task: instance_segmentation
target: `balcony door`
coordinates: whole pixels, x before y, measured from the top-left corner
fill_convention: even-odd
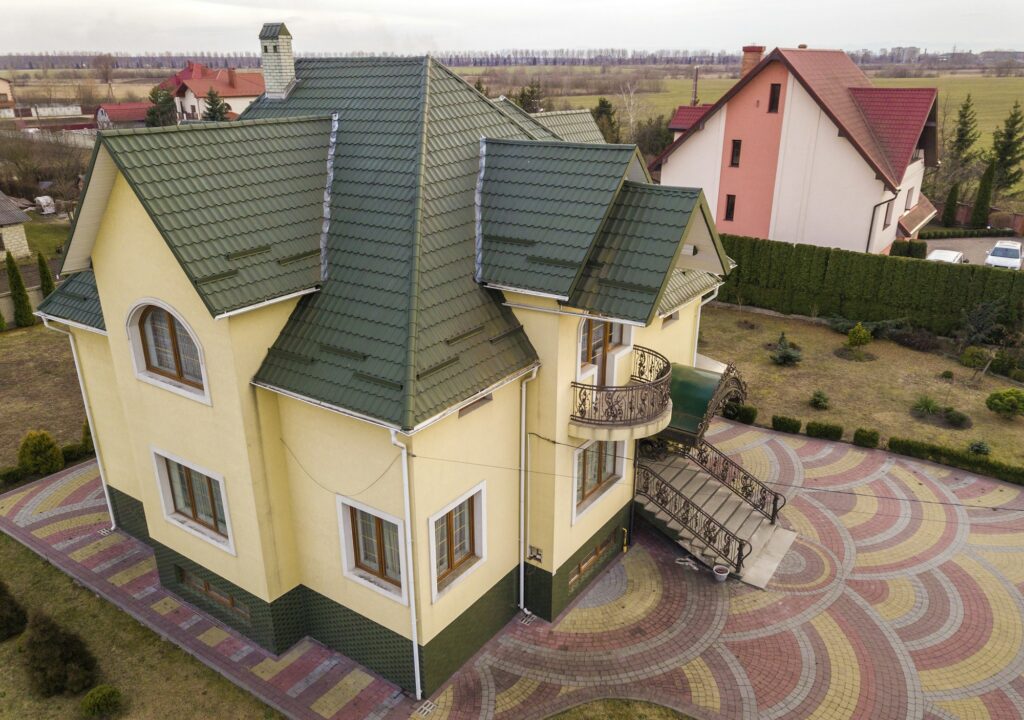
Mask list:
[[[585,318],[582,333],[580,347],[580,360],[581,368],[591,365],[596,366],[597,370],[595,384],[599,386],[613,385],[612,366],[608,359],[611,352],[617,347],[623,345],[623,332],[624,328],[623,324]]]

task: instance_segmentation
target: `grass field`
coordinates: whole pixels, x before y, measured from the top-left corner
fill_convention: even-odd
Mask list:
[[[689,720],[689,718],[671,709],[649,703],[639,701],[614,699],[596,701],[579,706],[553,716],[548,720]]]
[[[27,240],[34,260],[36,253],[42,252],[45,258],[55,257],[57,248],[61,247],[68,240],[69,223],[61,220],[51,220],[42,218],[37,215],[31,215],[32,219],[25,227]]]
[[[85,414],[68,339],[62,334],[37,326],[0,332],[0,442],[0,468],[16,464],[18,445],[26,432],[33,429],[47,429],[61,445],[80,441]]]
[[[723,362],[734,362],[750,388],[748,402],[759,409],[757,424],[770,426],[772,414],[785,415],[807,421],[814,420],[844,425],[847,441],[858,427],[878,430],[884,440],[894,435],[963,449],[974,440],[985,440],[992,448],[992,458],[1024,466],[1024,419],[1004,421],[985,407],[985,400],[991,392],[1012,386],[1008,380],[990,375],[973,385],[969,382],[974,371],[938,354],[916,352],[885,340],[874,341],[865,349],[878,357],[875,361],[857,362],[837,358],[832,352],[843,345],[845,337],[823,326],[790,318],[777,317],[711,305],[703,313],[700,330],[700,352]],[[942,406],[953,406],[973,419],[973,428],[959,430],[935,426],[911,417],[909,409],[920,395],[929,395]],[[804,359],[796,367],[780,367],[771,362],[765,344],[775,342],[784,330],[788,339],[801,347]],[[830,410],[814,410],[808,403],[813,392],[820,389],[831,398]],[[938,377],[946,369],[954,373],[953,382]]]
[[[125,695],[127,707],[123,717],[139,720],[155,720],[174,717],[178,720],[224,719],[269,720],[282,717],[249,694],[138,623],[127,614],[72,581],[69,577],[32,552],[5,535],[0,534],[0,577],[26,610],[42,609],[66,628],[79,634],[97,658],[103,681],[114,685]],[[29,693],[22,665],[18,637],[0,643],[0,720],[60,720],[80,717],[77,707],[80,697],[39,698]]]

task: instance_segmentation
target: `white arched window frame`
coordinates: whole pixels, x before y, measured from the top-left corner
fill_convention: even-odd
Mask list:
[[[155,299],[148,298],[138,302],[128,315],[126,326],[131,347],[133,365],[137,379],[210,405],[209,387],[204,352],[196,333],[180,314],[167,304]]]

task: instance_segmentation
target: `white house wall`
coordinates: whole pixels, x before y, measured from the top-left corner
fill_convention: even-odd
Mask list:
[[[719,181],[720,177],[727,107],[723,108],[708,119],[703,129],[693,135],[665,160],[661,169],[661,185],[702,188],[709,205],[713,217],[718,217]]]

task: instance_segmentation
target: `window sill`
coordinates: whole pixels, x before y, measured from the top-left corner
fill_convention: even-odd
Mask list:
[[[599,488],[582,502],[576,505],[574,509],[573,525],[595,505],[613,487],[622,479],[622,475],[615,475],[610,478]]]
[[[370,573],[364,571],[358,568],[352,568],[344,572],[345,577],[394,601],[404,605],[408,603],[407,602],[404,590],[404,586],[396,586]]]
[[[178,382],[157,374],[147,371],[138,371],[136,375],[138,379],[146,383],[160,388],[201,403],[212,407],[209,396],[205,389],[201,390],[187,384]]]
[[[197,537],[224,551],[233,556],[237,556],[234,547],[232,539],[215,532],[204,526],[184,516],[174,513],[165,515],[166,520],[192,535]]]
[[[477,568],[483,564],[481,556],[474,556],[473,558],[466,561],[442,580],[437,582],[435,588],[432,599],[435,603],[450,591],[453,587],[457,585]]]

